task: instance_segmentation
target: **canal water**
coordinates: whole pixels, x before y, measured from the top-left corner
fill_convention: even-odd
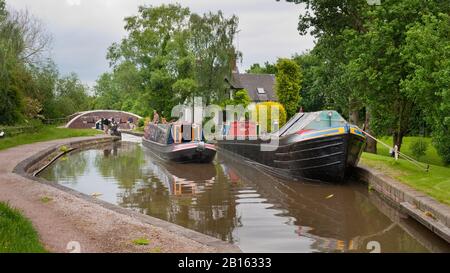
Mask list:
[[[123,142],[72,152],[58,160],[39,175],[44,178],[89,195],[100,194],[97,198],[213,236],[237,245],[245,252],[369,252],[373,251],[390,252],[450,252],[449,245],[412,220],[403,217],[360,183],[349,181],[343,185],[323,184],[278,180],[243,162],[238,161],[228,154],[220,153],[212,164],[179,164],[163,161],[138,142]]]

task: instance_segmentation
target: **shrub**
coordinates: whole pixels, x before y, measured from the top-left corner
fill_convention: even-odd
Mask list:
[[[258,122],[262,130],[266,130],[267,132],[271,132],[272,126],[272,116],[271,118],[272,111],[272,107],[278,108],[279,114],[278,127],[281,128],[286,122],[286,118],[287,116],[286,111],[282,104],[275,102],[261,102],[263,103],[258,103],[256,106],[257,116]],[[263,107],[267,107],[267,119],[265,125],[261,116],[260,118],[260,113]]]
[[[411,151],[413,156],[418,159],[425,155],[428,148],[428,143],[422,139],[417,139],[411,143],[409,148],[410,148]]]
[[[145,120],[146,119],[142,118],[138,120],[138,127],[143,127],[145,122]]]

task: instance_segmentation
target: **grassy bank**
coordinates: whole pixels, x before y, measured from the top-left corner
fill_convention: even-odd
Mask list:
[[[397,160],[387,156],[364,153],[361,160],[361,163],[374,169],[380,170],[387,175],[396,179],[399,181],[408,185],[415,189],[427,194],[439,201],[444,203],[450,205],[450,168],[430,164],[430,169],[428,173],[409,162],[402,159]]]
[[[411,145],[420,139],[427,143],[428,143],[428,148],[425,155],[418,159],[415,159],[425,163],[434,165],[443,166],[443,162],[441,158],[438,154],[436,149],[434,147],[431,142],[431,138],[423,137],[404,137],[403,142],[401,149],[401,152],[412,157],[413,157],[413,153],[411,151]],[[377,151],[379,155],[389,156],[389,149],[378,143],[377,147],[378,151]],[[393,142],[392,137],[384,137],[380,140],[387,144],[391,147]]]
[[[13,209],[4,203],[0,202],[0,253],[41,253],[46,251],[41,244],[37,233],[34,229],[30,221],[21,215],[21,213],[15,209]]]
[[[9,148],[21,145],[44,141],[74,137],[87,136],[93,136],[102,133],[98,131],[91,129],[77,129],[59,128],[52,126],[44,126],[37,131],[38,132],[17,135],[12,137],[8,137],[0,138],[0,150]]]

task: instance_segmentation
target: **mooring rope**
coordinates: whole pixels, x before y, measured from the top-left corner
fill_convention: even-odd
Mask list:
[[[407,155],[402,153],[399,151],[397,151],[398,156],[400,156],[402,157],[409,162],[423,169],[427,172],[429,171],[429,166],[428,164],[424,164]],[[389,150],[393,148],[365,131],[361,129],[360,129],[363,133],[377,142],[388,148]]]

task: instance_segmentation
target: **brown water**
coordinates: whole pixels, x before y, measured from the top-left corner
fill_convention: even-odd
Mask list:
[[[388,206],[373,193],[369,194],[366,186],[350,181],[343,185],[308,183],[278,180],[242,162],[238,162],[228,155],[219,154],[213,164],[179,164],[162,161],[138,143],[123,142],[98,148],[74,152],[58,160],[40,174],[40,176],[86,194],[101,193],[100,199],[117,205],[135,210],[236,244],[245,252],[368,252],[372,249],[371,245],[380,246],[381,252],[450,252],[449,245],[412,220],[403,218],[399,213]]]

